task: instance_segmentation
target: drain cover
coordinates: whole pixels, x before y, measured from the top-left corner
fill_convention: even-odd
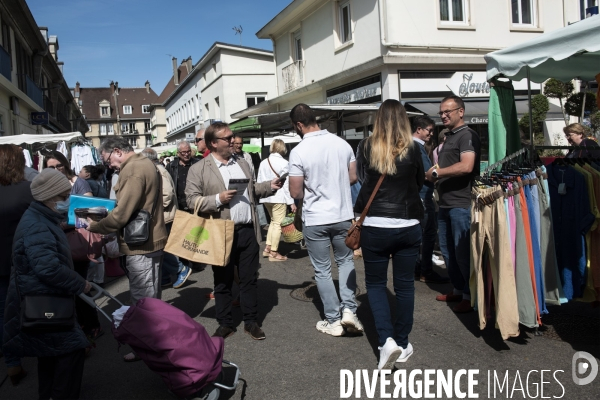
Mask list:
[[[290,292],[290,296],[295,299],[300,301],[307,302],[313,302],[322,303],[319,295],[318,290],[316,283],[311,283],[306,286],[301,288],[295,289]],[[357,288],[354,296],[358,296],[362,293],[359,288]]]

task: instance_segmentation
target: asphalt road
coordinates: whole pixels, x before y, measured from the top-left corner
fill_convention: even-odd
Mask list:
[[[414,354],[402,368],[406,371],[407,387],[417,390],[418,386],[408,384],[409,375],[415,370],[451,370],[453,379],[460,370],[471,370],[472,378],[478,381],[471,390],[481,398],[535,398],[548,397],[568,399],[597,399],[600,394],[600,376],[586,386],[575,385],[571,376],[573,355],[578,351],[590,352],[597,363],[600,356],[600,309],[592,309],[587,303],[550,308],[556,324],[540,337],[529,331],[522,331],[519,338],[503,341],[491,322],[484,331],[479,330],[476,312],[456,316],[446,304],[435,301],[435,295],[449,290],[451,285],[431,285],[415,282],[415,318],[410,340],[414,347]],[[238,332],[225,341],[225,359],[240,365],[242,380],[235,392],[222,392],[220,399],[338,399],[341,395],[340,370],[350,370],[355,378],[356,370],[366,370],[369,378],[377,364],[377,339],[364,285],[364,267],[361,259],[356,261],[359,306],[358,315],[365,326],[366,334],[359,336],[333,337],[317,332],[315,323],[322,319],[322,306],[318,300],[311,300],[317,293],[315,286],[304,291],[307,302],[291,297],[292,290],[305,288],[313,283],[313,270],[306,253],[291,245],[285,245],[281,252],[291,251],[289,261],[276,263],[263,258],[259,281],[259,319],[268,339],[256,342],[244,333],[239,308],[234,311]],[[110,332],[109,322],[102,320],[105,335],[98,339],[97,346],[86,361],[82,389],[82,399],[172,399],[161,379],[141,362],[125,363],[121,357],[129,350],[126,345],[120,348]],[[212,289],[212,271],[194,272],[183,288],[164,290],[162,299],[183,310],[203,325],[211,335],[216,328],[214,301],[205,297]],[[29,375],[15,388],[7,381],[0,388],[0,399],[37,399],[36,359],[24,359],[23,364]],[[120,278],[107,284],[107,289],[121,300],[128,301],[128,284],[126,278]],[[450,397],[444,392],[438,397],[433,385],[434,398],[456,398],[468,389],[466,376],[459,376],[459,393],[455,388]],[[378,381],[373,397],[369,396],[363,383],[360,395],[353,391],[350,398],[381,398],[381,393]],[[98,303],[111,313],[116,307],[115,303],[104,299]],[[419,392],[406,391],[406,398],[419,398]],[[0,362],[0,376],[6,376],[6,367]],[[395,385],[392,377],[387,392],[392,394]],[[424,375],[413,372],[419,381]],[[494,384],[494,373],[497,377],[499,383]]]

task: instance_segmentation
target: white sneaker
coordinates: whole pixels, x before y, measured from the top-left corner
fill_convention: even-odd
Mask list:
[[[330,323],[326,321],[319,321],[316,325],[316,329],[321,332],[334,336],[343,336],[345,333],[340,320],[335,321],[334,323]]]
[[[344,309],[342,314],[341,325],[345,327],[350,333],[362,333],[364,330],[362,323],[360,322],[355,313],[348,309]]]
[[[409,357],[413,354],[413,347],[409,342],[405,350],[400,347],[402,351],[402,352],[396,361],[402,363],[407,361]]]
[[[432,262],[437,266],[441,266],[445,264],[443,257],[438,257],[438,256],[434,254],[432,257]]]
[[[377,347],[380,351],[379,361],[378,365],[378,369],[381,370],[385,369],[390,370],[392,369],[397,358],[402,353],[402,349],[398,346],[393,338],[387,338],[387,339],[383,347]]]

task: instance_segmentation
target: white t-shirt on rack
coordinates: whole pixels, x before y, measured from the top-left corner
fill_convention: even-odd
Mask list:
[[[351,146],[344,140],[326,130],[322,130],[304,135],[303,139],[291,152],[289,159],[289,176],[303,176],[305,189],[302,216],[303,221],[306,226],[312,226],[332,224],[353,219],[352,201],[350,189],[349,170],[350,164],[356,162]]]

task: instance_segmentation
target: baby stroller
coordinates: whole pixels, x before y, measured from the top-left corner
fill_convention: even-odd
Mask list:
[[[129,345],[151,370],[159,374],[171,393],[181,398],[212,400],[219,399],[220,389],[235,390],[239,381],[240,371],[238,366],[223,359],[224,340],[219,337],[210,337],[205,328],[182,311],[161,300],[152,298],[143,298],[127,310],[117,327],[112,318],[96,305],[95,300],[103,296],[107,296],[123,306],[118,300],[105,290],[92,283],[96,293],[91,297],[84,294],[79,295],[87,303],[98,310],[110,321],[115,339],[120,343]],[[223,384],[222,364],[233,366],[236,370],[233,385],[229,386]]]

